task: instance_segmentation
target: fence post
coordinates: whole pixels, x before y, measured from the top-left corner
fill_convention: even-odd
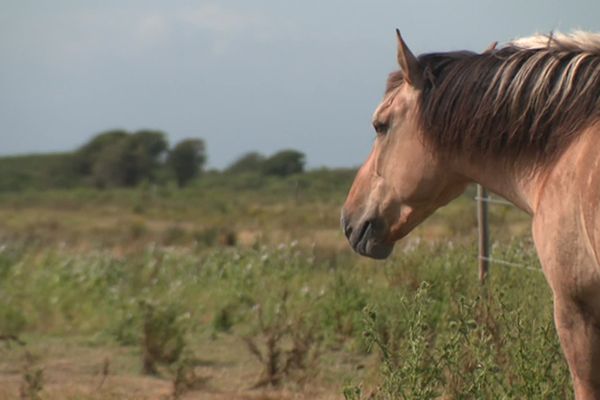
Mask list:
[[[488,209],[488,201],[487,203],[488,195],[487,190],[480,185],[477,185],[477,201],[478,221],[479,243],[479,279],[481,284],[484,284],[489,268],[489,232]]]

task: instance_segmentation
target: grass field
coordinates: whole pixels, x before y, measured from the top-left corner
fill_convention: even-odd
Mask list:
[[[185,190],[146,185],[134,190],[73,190],[0,194],[0,335],[4,339],[0,352],[0,398],[57,399],[371,399],[571,398],[569,378],[552,323],[551,295],[539,271],[494,268],[484,288],[477,282],[475,214],[471,191],[435,215],[396,248],[394,255],[383,263],[361,258],[350,251],[338,227],[339,210],[352,177],[352,171],[316,171],[287,179],[209,176]],[[514,209],[496,206],[492,211],[495,256],[539,268],[527,231],[528,218]]]

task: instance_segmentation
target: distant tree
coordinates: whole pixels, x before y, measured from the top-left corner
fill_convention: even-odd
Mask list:
[[[304,171],[305,155],[299,151],[293,150],[283,150],[276,153],[264,161],[262,170],[265,175],[286,176],[302,172]]]
[[[166,152],[168,148],[168,143],[162,131],[148,130],[140,130],[131,135],[129,139],[124,161],[127,168],[124,172],[126,173],[125,180],[127,186],[132,186],[136,185],[145,179],[152,180],[160,164],[161,159],[164,160],[163,156]]]
[[[160,165],[160,161],[168,146],[164,133],[159,131],[142,130],[132,134],[122,130],[114,130],[99,134],[77,151],[75,157],[75,167],[80,174],[87,176],[98,187],[113,186],[134,186],[146,179],[153,179],[155,172]]]
[[[113,143],[109,146],[102,147],[95,155],[90,176],[91,182],[97,187],[102,188],[112,186],[120,187],[128,185],[128,175],[131,168],[128,164],[132,164],[131,159],[128,153],[128,140],[125,139],[118,142]]]
[[[191,180],[199,174],[203,167],[206,160],[205,147],[204,141],[200,139],[185,139],[180,142],[169,152],[168,163],[175,175],[179,187],[183,187]]]
[[[256,172],[262,171],[263,165],[266,158],[259,153],[255,152],[250,152],[243,155],[236,160],[226,168],[226,172],[231,173]]]
[[[110,130],[96,135],[87,143],[83,145],[80,149],[76,151],[73,160],[75,171],[82,175],[91,175],[95,163],[98,157],[106,148],[114,146],[129,136],[128,132],[121,130]]]

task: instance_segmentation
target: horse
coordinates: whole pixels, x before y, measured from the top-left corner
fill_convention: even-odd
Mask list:
[[[397,29],[397,58],[400,69],[389,75],[384,97],[373,114],[372,123],[376,137],[370,154],[357,173],[342,209],[341,226],[352,248],[359,254],[376,259],[388,258],[396,243],[435,211],[460,195],[470,183],[475,182],[504,197],[532,216],[532,235],[545,277],[552,291],[555,325],[570,372],[577,400],[600,399],[600,164],[600,34],[577,31],[570,34],[537,35],[512,41],[498,47],[494,44],[484,52],[458,51],[413,55]]]

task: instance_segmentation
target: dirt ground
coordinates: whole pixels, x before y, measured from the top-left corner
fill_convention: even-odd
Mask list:
[[[9,347],[0,345],[0,400],[33,398],[24,395],[28,388],[35,386],[36,372],[41,371],[39,399],[79,399],[83,400],[110,399],[163,400],[173,398],[173,384],[172,375],[165,371],[158,377],[142,375],[139,349],[131,347],[121,347],[94,342],[88,339],[40,338],[28,338],[26,346],[13,345]],[[343,376],[352,372],[354,361],[341,355],[329,363],[332,370],[328,372],[328,383],[318,377],[313,384],[306,384],[302,387],[285,385],[281,388],[252,388],[260,377],[261,366],[244,347],[240,340],[233,337],[224,337],[197,348],[196,353],[200,356],[194,372],[198,379],[193,388],[185,391],[178,399],[235,400],[325,400],[342,399]]]

